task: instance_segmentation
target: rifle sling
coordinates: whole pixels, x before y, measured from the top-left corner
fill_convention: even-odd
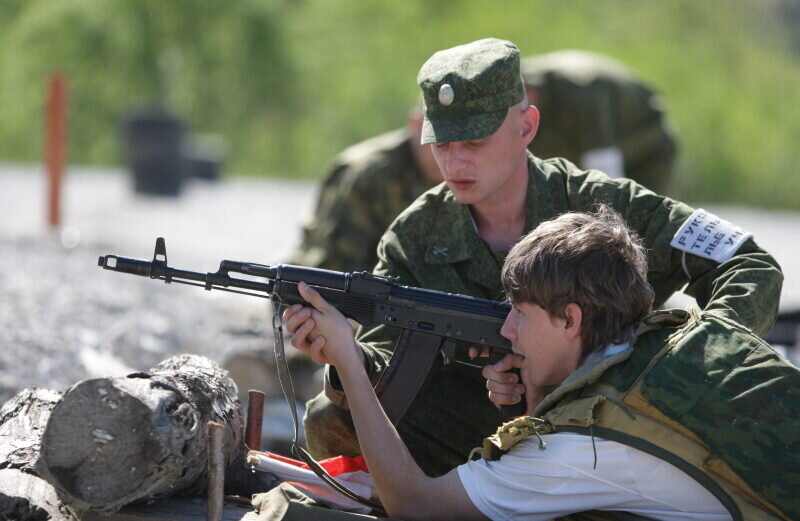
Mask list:
[[[358,503],[369,507],[380,514],[385,514],[382,506],[363,497],[350,490],[340,483],[315,461],[311,455],[297,443],[299,431],[299,425],[296,407],[296,399],[284,347],[283,338],[280,298],[273,294],[272,302],[274,311],[272,319],[274,338],[274,350],[279,382],[292,414],[294,431],[292,445],[292,450],[297,457],[306,463],[317,476],[342,495]]]

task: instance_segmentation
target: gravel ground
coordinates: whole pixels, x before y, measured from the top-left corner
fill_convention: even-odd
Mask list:
[[[221,361],[233,350],[243,347],[271,348],[267,302],[204,293],[193,288],[162,284],[146,279],[99,270],[95,260],[104,251],[88,245],[66,250],[55,241],[39,238],[0,238],[0,285],[3,289],[3,298],[0,302],[0,346],[0,402],[5,401],[22,388],[36,385],[61,390],[83,378],[125,374],[149,368],[171,355],[187,352],[196,353]]]
[[[301,221],[313,205],[314,184],[272,180],[226,180],[216,183],[189,183],[179,199],[135,196],[124,172],[110,169],[70,169],[64,185],[63,226],[60,233],[48,231],[44,224],[45,178],[36,166],[0,165],[0,400],[1,404],[24,387],[39,386],[62,390],[83,378],[124,374],[149,368],[170,355],[186,352],[197,353],[222,362],[233,352],[248,351],[270,355],[272,345],[267,303],[258,299],[167,284],[99,269],[98,255],[112,254],[149,259],[157,236],[166,236],[169,265],[194,271],[214,271],[222,258],[273,264],[287,258],[299,239]],[[786,271],[786,284],[782,301],[783,309],[800,309],[800,213],[725,207],[706,208],[753,231],[761,244],[774,253]],[[315,389],[300,389],[300,395],[312,394]]]
[[[63,228],[51,232],[45,225],[43,175],[33,166],[0,166],[0,390],[0,405],[24,388],[35,386],[61,390],[85,378],[122,375],[150,368],[169,356],[181,353],[199,353],[223,364],[236,353],[246,353],[263,367],[272,365],[271,307],[266,300],[156,281],[100,269],[96,260],[104,253],[151,259],[156,236],[165,236],[170,266],[200,272],[215,271],[222,258],[273,264],[286,259],[298,241],[301,221],[313,202],[313,185],[308,183],[241,181],[188,184],[180,198],[148,197],[134,194],[123,171],[85,169],[68,171],[63,194]],[[257,386],[268,393],[267,417],[277,420],[265,422],[265,437],[286,436],[288,411],[274,379]],[[311,397],[319,387],[319,374],[297,357],[292,363],[299,398]]]

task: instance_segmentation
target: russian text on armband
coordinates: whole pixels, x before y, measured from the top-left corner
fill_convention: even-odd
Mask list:
[[[742,228],[703,209],[696,209],[687,219],[676,233],[670,244],[676,249],[718,262],[723,262],[731,258],[745,241],[753,235]]]

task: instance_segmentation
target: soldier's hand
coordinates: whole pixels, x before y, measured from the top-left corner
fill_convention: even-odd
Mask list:
[[[312,333],[316,325],[312,317],[313,308],[305,307],[299,304],[294,304],[286,309],[283,314],[283,320],[287,331],[291,336],[291,345],[302,352],[306,354],[315,362],[325,364],[330,364],[330,362],[324,354],[323,350],[325,343],[325,339],[323,336],[313,335]]]
[[[486,386],[488,390],[488,395],[491,402],[498,406],[504,405],[515,404],[524,398],[526,393],[526,386],[520,382],[519,376],[515,373],[507,372],[511,369],[521,367],[525,357],[514,353],[508,353],[498,363],[485,365],[482,371],[483,376],[487,381]]]
[[[489,357],[490,352],[490,348],[487,346],[478,347],[480,346],[471,346],[469,349],[469,355],[471,359],[478,357]]]
[[[340,370],[340,377],[342,367],[357,367],[363,370],[364,362],[364,353],[354,340],[354,331],[351,324],[341,313],[310,286],[301,282],[298,286],[299,293],[313,308],[310,317],[296,330],[301,334],[305,333],[306,340],[311,339],[308,353],[313,360],[334,365]],[[309,328],[308,332],[303,328]]]

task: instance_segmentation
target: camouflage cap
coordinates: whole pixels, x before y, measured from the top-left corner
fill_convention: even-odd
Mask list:
[[[482,139],[496,132],[503,123],[509,107],[522,101],[525,93],[520,74],[520,50],[510,41],[489,38],[437,52],[422,66],[417,79],[423,94],[424,120],[421,139],[421,144]]]

